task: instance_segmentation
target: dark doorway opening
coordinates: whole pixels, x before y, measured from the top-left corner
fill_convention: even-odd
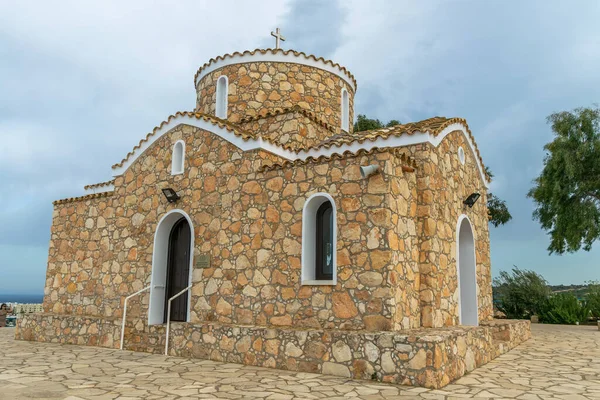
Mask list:
[[[167,322],[168,302],[170,298],[184,289],[189,285],[189,274],[190,254],[191,236],[189,223],[186,218],[180,218],[174,225],[170,232],[167,263],[167,271],[165,297],[165,302],[164,321]],[[181,321],[185,322],[187,320],[188,300],[188,294],[185,292],[171,302],[171,310],[170,321]]]

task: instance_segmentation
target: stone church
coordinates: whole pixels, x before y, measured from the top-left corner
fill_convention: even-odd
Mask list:
[[[489,180],[473,134],[464,119],[439,117],[365,132],[353,132],[355,78],[343,65],[318,57],[280,48],[231,53],[209,60],[195,74],[196,104],[194,110],[178,112],[156,125],[112,170],[111,180],[86,186],[83,196],[54,201],[43,313],[21,318],[16,335],[18,339],[81,344],[174,355],[439,388],[529,338],[528,321],[493,321],[489,233],[486,197]]]

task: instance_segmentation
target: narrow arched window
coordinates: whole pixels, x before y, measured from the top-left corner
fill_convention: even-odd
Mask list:
[[[182,140],[178,140],[173,147],[172,158],[172,166],[171,171],[172,175],[182,174],[184,170],[185,150],[185,144]]]
[[[327,201],[318,208],[316,215],[316,232],[315,230],[316,244],[315,274],[317,280],[331,280],[333,277],[333,212],[331,202]]]
[[[335,204],[332,197],[325,193],[318,193],[311,196],[306,202],[303,210],[302,243],[302,271],[301,281],[303,285],[335,285],[337,277],[336,270],[336,242],[337,233]]]
[[[216,117],[223,119],[227,119],[228,95],[228,81],[227,77],[223,75],[219,78],[217,82],[216,93],[216,111],[215,113]]]
[[[349,130],[349,118],[350,120],[349,111],[349,98],[348,91],[344,88],[342,88],[341,105],[341,129],[348,132]]]

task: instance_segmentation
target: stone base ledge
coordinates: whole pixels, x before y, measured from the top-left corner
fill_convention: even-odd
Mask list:
[[[331,330],[297,329],[290,327],[271,327],[228,325],[213,323],[172,323],[169,355],[204,359],[288,370],[318,373],[432,388],[440,388],[513,348],[530,337],[530,321],[504,320],[485,321],[478,327],[457,327],[411,330],[395,332],[387,331],[376,332]],[[98,317],[48,314],[26,315],[18,321],[15,339],[120,348],[120,321]],[[160,353],[164,348],[164,326],[147,326],[139,320],[128,324],[124,348],[131,350]]]
[[[43,314],[27,314],[17,319],[15,339],[20,340],[45,342],[65,344],[86,345],[113,348],[120,348],[121,320],[109,317],[45,313]]]

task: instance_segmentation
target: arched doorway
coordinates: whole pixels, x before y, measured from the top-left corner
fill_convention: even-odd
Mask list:
[[[189,225],[186,219],[182,216],[175,224],[171,230],[169,240],[166,283],[165,305],[167,305],[169,299],[187,287],[189,280],[189,270],[190,242],[191,238]],[[171,306],[171,313],[170,317],[171,321],[187,321],[187,309],[188,299],[185,294],[173,299]],[[165,307],[164,314],[165,323],[167,319],[167,307]]]
[[[160,220],[155,233],[152,267],[152,271],[148,320],[150,325],[161,324],[166,322],[168,299],[187,287],[191,281],[194,241],[193,228],[191,220],[187,214],[180,210],[171,210]],[[187,321],[189,317],[190,292],[180,296],[172,301],[171,316],[171,321]]]
[[[477,283],[476,276],[476,266],[474,237],[472,227],[468,218],[463,214],[459,219],[457,230],[457,270],[458,278],[460,325],[478,326],[478,321]]]

